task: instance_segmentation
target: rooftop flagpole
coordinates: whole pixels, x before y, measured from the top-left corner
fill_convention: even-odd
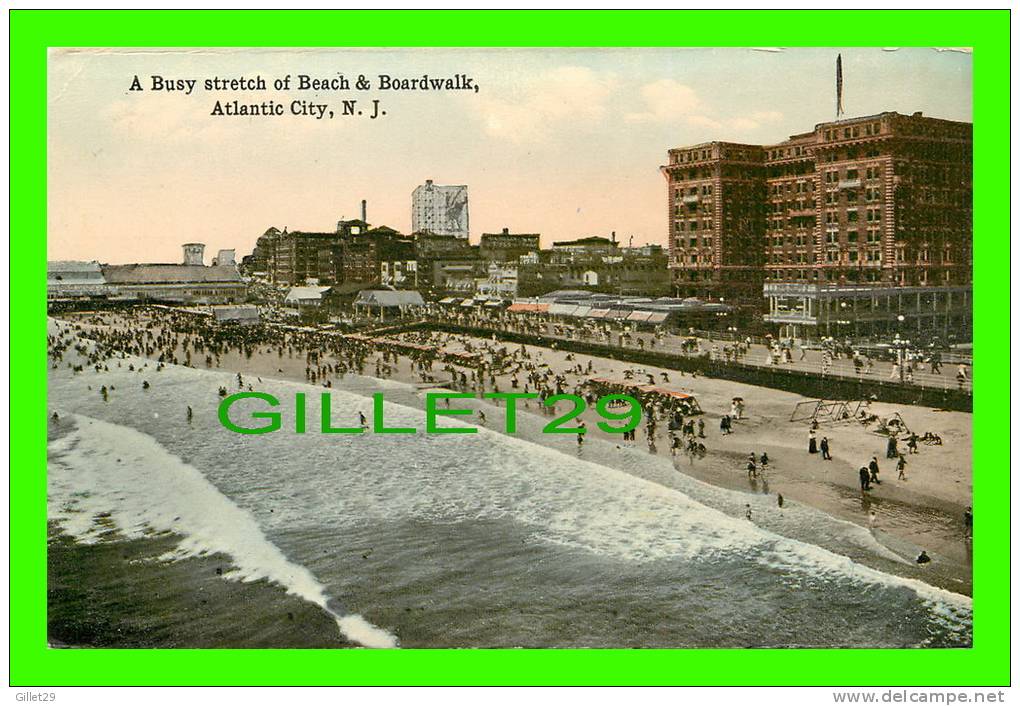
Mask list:
[[[838,54],[836,61],[836,119],[838,120],[840,116],[844,113],[842,102],[842,94],[843,84],[842,67],[841,54]]]

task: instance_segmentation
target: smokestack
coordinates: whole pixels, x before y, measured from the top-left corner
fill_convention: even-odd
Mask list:
[[[617,241],[616,236],[616,232],[612,230],[611,235],[611,242],[615,245]]]
[[[222,249],[218,251],[215,264],[219,266],[233,266],[236,264],[235,259],[235,249]]]
[[[201,243],[187,243],[183,245],[184,265],[204,266],[204,251],[205,245]]]
[[[361,202],[361,220],[367,224],[367,201],[363,199]]]

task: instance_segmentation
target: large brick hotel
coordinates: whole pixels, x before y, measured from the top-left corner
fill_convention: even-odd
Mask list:
[[[972,124],[890,112],[826,123],[772,146],[713,142],[668,150],[668,164],[660,168],[668,183],[669,260],[675,294],[725,300],[758,307],[767,302],[766,320],[790,335],[901,335],[907,337],[969,340],[971,324],[972,206]]]

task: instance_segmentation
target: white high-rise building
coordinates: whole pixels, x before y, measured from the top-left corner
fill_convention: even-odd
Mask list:
[[[419,186],[412,192],[412,232],[427,232],[439,235],[451,235],[467,239],[469,234],[467,185],[437,185],[428,179],[425,184]]]

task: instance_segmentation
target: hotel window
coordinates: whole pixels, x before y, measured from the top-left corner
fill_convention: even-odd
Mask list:
[[[858,213],[856,209],[847,211],[847,222],[858,222]]]

